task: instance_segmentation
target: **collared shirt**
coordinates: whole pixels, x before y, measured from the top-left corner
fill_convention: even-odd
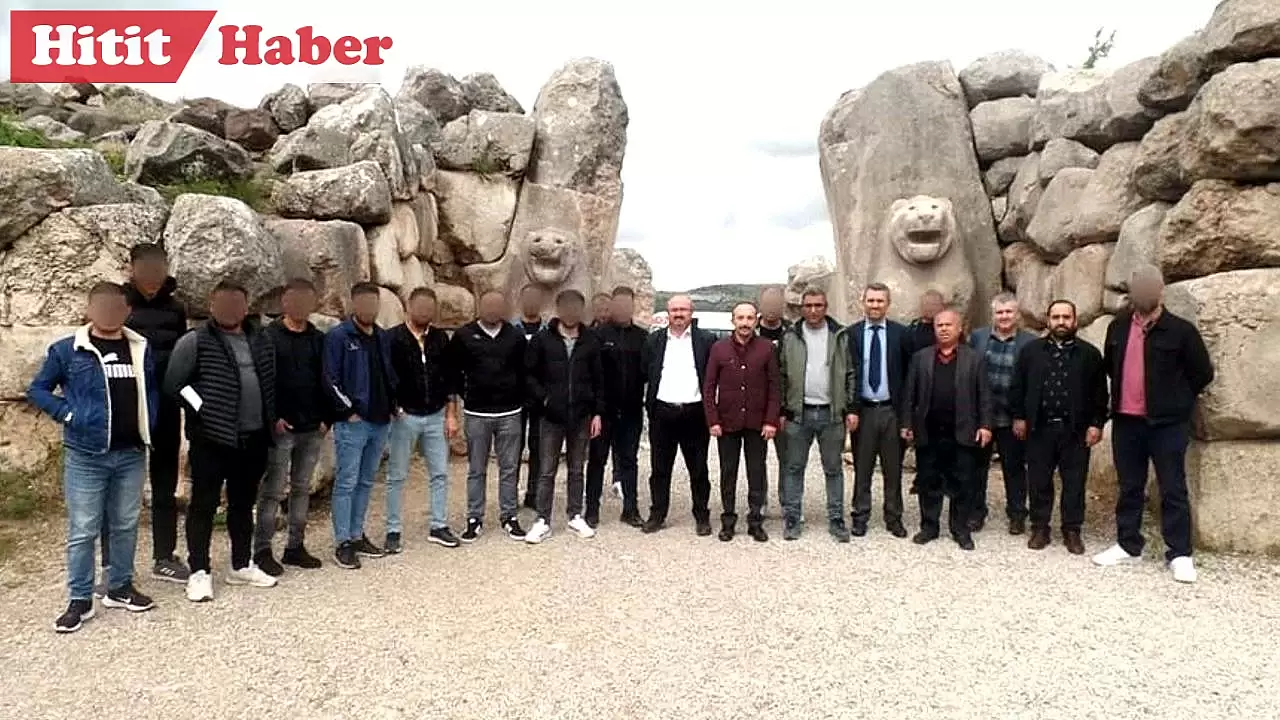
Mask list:
[[[1041,405],[1044,419],[1052,421],[1070,421],[1069,371],[1071,358],[1077,347],[1076,342],[1072,339],[1061,343],[1052,340],[1044,346],[1049,356],[1048,371],[1046,375],[1044,387],[1041,393]]]
[[[801,326],[806,349],[806,360],[803,401],[807,405],[827,405],[831,404],[830,389],[830,376],[827,359],[830,331],[825,323],[817,329],[813,329],[805,322]]]
[[[863,399],[873,402],[885,402],[891,400],[888,378],[889,370],[888,366],[887,327],[884,321],[875,322],[867,321],[864,325],[863,350],[862,364],[866,370],[860,391]],[[870,384],[871,352],[873,336],[878,334],[879,338],[880,352],[879,364],[881,375],[879,387],[873,391]],[[880,329],[873,332],[873,328]]]
[[[1007,338],[1000,338],[993,330],[987,343],[984,360],[989,388],[991,393],[994,415],[994,423],[996,427],[1009,427],[1013,423],[1008,405],[1008,395],[1012,382],[1016,356],[1016,333]]]
[[[1145,418],[1147,412],[1145,392],[1145,340],[1150,324],[1134,311],[1129,330],[1121,376],[1120,400],[1118,409],[1120,414]]]
[[[662,372],[656,397],[658,401],[670,404],[685,404],[701,402],[702,396],[693,353],[693,333],[690,327],[681,335],[676,335],[672,330],[667,330],[667,339],[663,359]]]

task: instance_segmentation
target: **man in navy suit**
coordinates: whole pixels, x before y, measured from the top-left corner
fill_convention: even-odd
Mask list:
[[[872,480],[878,457],[883,479],[885,528],[896,537],[905,538],[908,533],[902,521],[903,507],[902,484],[902,444],[895,406],[901,394],[909,359],[908,335],[904,326],[887,318],[891,297],[889,288],[882,283],[870,283],[863,293],[864,319],[847,330],[852,363],[858,368],[857,381],[847,387],[849,410],[857,419],[853,436],[855,471],[851,532],[854,537],[865,536],[872,505]]]

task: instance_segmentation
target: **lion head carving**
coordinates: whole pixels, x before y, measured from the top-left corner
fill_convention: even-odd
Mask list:
[[[550,287],[558,287],[568,280],[579,263],[582,254],[580,244],[575,236],[552,228],[529,231],[524,248],[525,256],[525,273],[530,281]]]
[[[951,200],[944,198],[920,195],[907,199],[898,199],[891,205],[887,225],[889,239],[897,253],[910,264],[927,264],[937,261],[946,255],[954,242],[956,225]]]

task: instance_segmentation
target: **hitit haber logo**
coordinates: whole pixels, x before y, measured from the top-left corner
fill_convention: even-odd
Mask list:
[[[177,83],[217,12],[210,10],[15,10],[10,12],[10,81],[20,83],[96,82],[101,83]],[[288,65],[296,63],[319,65],[332,60],[343,65],[382,65],[385,61],[381,53],[393,47],[391,37],[357,38],[349,35],[332,40],[314,33],[312,26],[298,28],[292,37],[279,35],[265,37],[262,26],[220,26],[221,42],[220,65]]]

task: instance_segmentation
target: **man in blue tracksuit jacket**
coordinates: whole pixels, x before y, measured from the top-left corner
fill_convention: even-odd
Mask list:
[[[88,308],[89,324],[50,345],[44,363],[27,391],[27,399],[63,426],[63,484],[68,518],[67,563],[68,608],[55,622],[56,632],[76,632],[93,614],[94,546],[105,520],[108,524],[109,561],[106,593],[101,602],[105,607],[140,612],[153,608],[153,601],[133,587],[133,567],[147,455],[159,403],[153,355],[145,337],[123,326],[130,312],[124,288],[117,283],[99,282],[90,290]]]
[[[351,288],[353,316],[328,332],[325,338],[323,364],[324,381],[335,402],[335,422],[333,426],[336,454],[335,480],[331,501],[332,520],[336,547],[335,560],[341,568],[359,569],[361,557],[380,558],[386,553],[364,536],[364,522],[376,473],[387,441],[392,420],[397,414],[394,400],[397,380],[392,364],[389,335],[375,323],[380,307],[379,287],[362,281]]]

